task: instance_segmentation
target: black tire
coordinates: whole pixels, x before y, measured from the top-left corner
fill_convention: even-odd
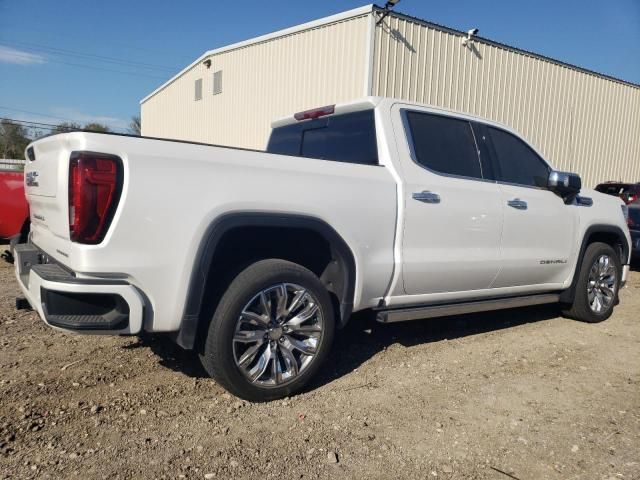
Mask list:
[[[579,268],[575,294],[573,303],[562,310],[563,315],[583,322],[594,323],[602,322],[610,317],[617,302],[622,270],[618,253],[609,245],[601,242],[595,242],[588,245]],[[614,264],[615,268],[615,280],[613,300],[609,306],[600,312],[596,312],[590,307],[587,290],[589,281],[589,275],[592,267],[597,260],[604,255],[610,257]]]
[[[311,271],[295,263],[278,259],[268,259],[256,262],[246,268],[235,277],[220,299],[212,318],[200,354],[201,361],[206,371],[222,386],[231,393],[243,399],[251,401],[268,401],[288,396],[300,391],[304,386],[317,372],[328,355],[332,345],[336,323],[332,301],[323,284]],[[272,386],[264,386],[252,383],[237,365],[234,350],[234,337],[240,316],[245,306],[261,292],[278,284],[295,284],[301,286],[313,296],[317,303],[322,320],[322,333],[317,345],[316,353],[306,366],[294,377],[283,384]]]

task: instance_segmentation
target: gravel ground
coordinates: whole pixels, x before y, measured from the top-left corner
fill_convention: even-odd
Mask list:
[[[602,324],[588,325],[557,317],[555,308],[531,308],[386,326],[376,324],[368,315],[357,316],[338,339],[331,362],[307,392],[292,398],[266,404],[250,404],[231,396],[205,375],[196,358],[162,337],[132,338],[71,336],[52,331],[31,312],[13,310],[18,289],[11,266],[3,262],[0,268],[0,478],[197,478],[291,478],[556,479],[640,479],[640,272],[634,271],[613,317]]]

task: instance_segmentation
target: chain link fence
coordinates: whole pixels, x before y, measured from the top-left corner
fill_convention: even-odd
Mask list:
[[[25,164],[25,160],[13,159],[0,159],[0,170],[8,170],[23,171]]]

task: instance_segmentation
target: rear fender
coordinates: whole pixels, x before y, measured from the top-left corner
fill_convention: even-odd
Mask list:
[[[217,247],[224,235],[232,229],[240,227],[279,227],[308,229],[320,234],[329,244],[334,258],[344,267],[342,277],[335,282],[339,290],[335,292],[339,300],[339,326],[346,324],[352,312],[355,287],[355,278],[356,272],[354,256],[344,239],[327,223],[317,218],[299,215],[277,214],[258,212],[242,212],[224,215],[210,224],[201,241],[194,262],[180,328],[175,337],[176,342],[185,349],[193,349],[195,345],[203,311],[205,287]]]

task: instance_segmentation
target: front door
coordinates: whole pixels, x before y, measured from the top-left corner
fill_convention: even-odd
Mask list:
[[[402,268],[403,292],[397,287],[394,295],[454,294],[441,296],[443,298],[465,298],[488,288],[498,273],[500,257],[500,239],[503,213],[501,205],[499,188],[486,172],[471,124],[468,120],[417,108],[396,106],[393,112],[400,164],[404,177],[404,224],[402,246]]]
[[[571,260],[578,246],[575,240],[578,218],[575,205],[565,205],[564,200],[547,188],[548,177],[551,170],[547,163],[530,147],[516,136],[505,130],[483,125],[477,134],[479,142],[488,142],[493,159],[493,166],[499,183],[501,204],[504,211],[504,220],[501,245],[501,270],[492,287],[559,285],[571,274]]]

